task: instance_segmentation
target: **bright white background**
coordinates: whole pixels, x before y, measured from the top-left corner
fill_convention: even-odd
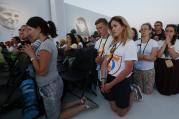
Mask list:
[[[49,0],[0,0],[0,5],[5,5],[7,8],[16,10],[20,12],[19,22],[16,24],[15,29],[14,31],[9,31],[7,30],[9,29],[4,29],[8,31],[2,31],[0,33],[0,41],[3,41],[8,40],[12,37],[18,35],[18,30],[17,30],[21,25],[26,24],[27,21],[30,17],[35,16],[39,16],[47,20],[49,20],[51,19],[50,10],[50,4]]]
[[[163,21],[164,25],[165,27],[165,25],[170,23],[179,24],[179,13],[178,15],[179,7],[179,0],[64,0],[65,2],[79,7],[83,8],[99,13],[109,16],[119,15],[125,17],[131,26],[133,26],[139,28],[142,23],[149,22],[153,25],[153,24],[156,20],[160,20]]]

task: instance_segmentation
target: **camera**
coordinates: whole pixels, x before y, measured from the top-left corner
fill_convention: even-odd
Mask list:
[[[17,49],[20,50],[25,46],[25,45],[30,44],[32,43],[29,41],[20,41],[22,42],[18,43],[18,45]]]

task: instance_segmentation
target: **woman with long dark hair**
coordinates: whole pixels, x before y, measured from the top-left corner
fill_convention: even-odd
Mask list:
[[[40,95],[42,96],[44,104],[46,115],[48,119],[56,119],[60,118],[61,97],[62,96],[63,88],[63,82],[61,77],[59,76],[57,68],[57,56],[58,52],[53,40],[57,35],[56,32],[56,28],[53,22],[51,21],[46,22],[45,20],[39,17],[32,17],[27,21],[26,25],[28,26],[29,36],[32,42],[34,42],[37,40],[43,41],[42,42],[37,50],[35,52],[31,45],[26,45],[23,49],[29,56],[30,58],[36,73],[36,79],[37,85],[39,89]]]
[[[66,46],[65,50],[75,49],[79,48],[78,47],[77,43],[78,45],[76,38],[72,33],[68,33],[67,35],[66,33]]]
[[[131,32],[131,36],[134,41],[138,40],[138,33],[136,29],[137,28],[132,27],[131,29],[132,31]]]
[[[170,24],[166,26],[165,33],[165,40],[162,40],[158,41],[159,47],[160,49],[158,53],[158,58],[156,62],[156,86],[159,92],[162,94],[166,95],[177,94],[179,90],[179,72],[178,74],[179,68],[179,40],[178,40],[176,35],[177,29],[175,25],[171,24]]]

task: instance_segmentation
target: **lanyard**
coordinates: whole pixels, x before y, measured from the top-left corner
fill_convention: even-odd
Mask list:
[[[121,41],[117,47],[117,43],[113,45],[111,49],[110,48],[110,53],[109,58],[107,62],[107,67],[108,65],[112,59],[113,57],[113,55],[116,50],[122,43]]]
[[[151,39],[149,39],[144,47],[143,52],[142,50],[142,54],[144,54],[146,48],[150,40]],[[141,41],[139,52],[141,53],[142,42],[142,38]]]
[[[109,37],[109,35],[108,35],[102,48],[102,52],[101,52],[100,56],[102,56],[104,52],[104,48]],[[101,39],[98,50],[100,49],[102,41],[102,37]]]

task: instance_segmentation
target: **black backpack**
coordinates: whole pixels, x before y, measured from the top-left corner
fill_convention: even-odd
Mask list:
[[[25,79],[26,76],[25,71],[27,70],[25,70],[30,62],[29,56],[24,53],[20,53],[17,55],[17,59],[12,64],[12,60],[10,63],[6,60],[7,62],[2,65],[1,64],[0,75],[0,109],[0,113],[6,112],[14,108],[21,107],[23,106],[23,101],[21,95],[21,93],[19,89],[19,85],[23,79]],[[15,65],[12,65],[13,64]]]

